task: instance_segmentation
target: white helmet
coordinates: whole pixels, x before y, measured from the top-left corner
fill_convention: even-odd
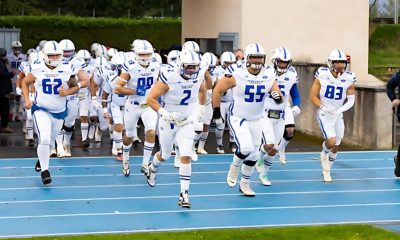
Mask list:
[[[159,64],[162,64],[162,58],[160,54],[155,52],[154,55],[154,56]]]
[[[38,52],[43,50],[43,48],[45,44],[47,41],[48,40],[41,40],[39,43],[39,44],[36,49],[37,49]]]
[[[72,59],[74,57],[75,53],[75,46],[73,42],[69,39],[64,39],[60,41],[59,44],[63,52],[63,57],[68,60]]]
[[[95,51],[95,55],[96,59],[98,57],[107,57],[107,50],[105,46],[101,44],[99,44],[96,49]]]
[[[127,51],[129,52],[125,52],[125,56],[128,61],[132,60],[133,62],[136,58],[136,56],[134,52],[132,51]]]
[[[58,43],[56,41],[50,40],[52,41],[48,41],[44,44],[42,52],[43,52],[43,59],[46,65],[52,66],[53,67],[57,67],[60,63],[62,59],[62,56],[63,52],[60,47]],[[50,59],[49,56],[54,56],[57,55],[58,57],[54,59]]]
[[[105,66],[109,65],[108,64],[107,59],[104,57],[97,57],[95,61],[95,66],[98,68]]]
[[[140,40],[141,42],[141,39],[136,39],[134,40],[133,40],[132,44],[129,46],[131,46],[131,50],[134,51],[135,47],[135,45],[139,43]]]
[[[109,60],[111,60],[113,56],[117,54],[118,53],[117,49],[113,48],[109,48],[107,51],[107,56]]]
[[[85,50],[86,49],[82,49],[78,51],[77,54],[77,58],[83,59],[87,65],[91,60],[91,57],[89,51]]]
[[[340,73],[343,73],[346,69],[348,63],[346,54],[342,51],[338,49],[336,49],[332,51],[331,52],[327,60],[327,64],[330,70]],[[345,63],[345,65],[343,69],[336,69],[334,66],[334,62],[341,62]]]
[[[22,48],[22,43],[19,41],[14,41],[11,43],[11,47],[14,48]]]
[[[225,64],[229,64],[229,65],[234,63],[236,62],[236,58],[234,54],[235,53],[233,53],[229,51],[226,51],[222,53],[221,58],[221,66],[225,68]]]
[[[217,58],[214,54],[210,52],[206,52],[206,53],[202,55],[201,62],[203,65],[206,65],[210,73],[212,73],[215,68],[217,64]]]
[[[110,62],[111,68],[114,70],[118,70],[122,69],[122,67],[125,61],[125,58],[123,54],[115,54],[112,58]]]
[[[185,42],[182,46],[182,51],[189,49],[192,50],[197,53],[200,53],[200,48],[198,44],[196,42],[192,41],[189,41]]]
[[[283,47],[279,47],[273,50],[272,58],[272,62],[276,71],[279,73],[284,73],[288,70],[291,65],[292,59],[291,54],[287,48]],[[278,61],[283,61],[288,63],[287,67],[285,68],[279,68],[278,63]]]
[[[94,56],[95,58],[95,53],[97,49],[100,45],[99,43],[93,43],[92,45],[91,43],[90,52],[93,58]]]
[[[28,61],[30,65],[31,64],[32,65],[34,61],[38,60],[39,54],[36,52],[31,52],[28,57]]]
[[[149,65],[154,52],[153,46],[146,40],[139,40],[135,45],[134,47],[135,57],[137,61],[140,65],[148,66]]]
[[[17,54],[21,53],[22,47],[22,43],[19,41],[14,41],[11,43],[12,51],[15,53],[13,54],[19,55]]]
[[[244,55],[247,67],[257,70],[261,69],[264,66],[265,62],[265,58],[266,54],[264,49],[260,44],[256,43],[251,43],[245,48]],[[262,63],[254,63],[250,61],[249,57],[258,57],[263,58]]]
[[[179,55],[180,51],[176,50],[173,50],[169,52],[167,58],[167,62],[168,64],[172,64],[176,63],[176,61]]]
[[[187,49],[180,52],[179,57],[177,61],[177,63],[179,67],[180,75],[187,80],[196,78],[200,68],[200,64],[201,62],[198,54],[192,50],[188,49]]]
[[[31,49],[28,49],[26,55],[27,53],[28,58],[30,55],[30,54],[34,53],[37,51],[33,48],[29,48]]]

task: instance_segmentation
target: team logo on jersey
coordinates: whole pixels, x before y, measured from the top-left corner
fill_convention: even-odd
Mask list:
[[[339,80],[342,82],[343,82],[347,81],[344,79]]]
[[[156,69],[151,69],[151,72],[154,72],[155,70]]]
[[[289,81],[289,78],[287,77],[284,78],[285,81]]]
[[[194,79],[193,83],[197,83],[199,81],[195,80]]]
[[[264,76],[261,78],[266,79],[268,78],[268,76]]]

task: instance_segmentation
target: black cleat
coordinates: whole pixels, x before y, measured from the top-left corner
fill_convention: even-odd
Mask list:
[[[186,192],[181,192],[179,196],[178,205],[182,207],[183,208],[191,208],[191,205],[189,201],[188,191],[184,191]]]
[[[88,148],[89,146],[89,142],[86,138],[86,140],[82,141],[81,146],[84,148]]]
[[[397,157],[396,155],[394,158],[395,166],[394,173],[396,177],[400,177],[400,161]]]
[[[50,184],[52,181],[50,174],[48,170],[44,170],[46,171],[41,172],[42,183],[45,185]]]
[[[30,147],[34,147],[35,141],[34,143],[34,139],[29,139],[28,146]]]
[[[42,171],[41,170],[41,167],[40,162],[38,159],[35,166],[35,171],[38,172]]]

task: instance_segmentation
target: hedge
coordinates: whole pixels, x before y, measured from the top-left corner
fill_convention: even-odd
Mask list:
[[[110,47],[115,47],[120,50],[129,50],[131,42],[135,39],[148,39],[157,49],[167,48],[174,44],[179,44],[181,39],[181,20],[169,18],[161,19],[131,19],[99,18],[90,18],[67,16],[57,17],[59,16],[2,16],[0,19],[0,27],[12,28],[13,27],[21,29],[21,41],[25,50],[32,47],[36,47],[39,41],[43,39],[58,41],[65,38],[71,39],[75,44],[76,50],[84,48],[88,49],[93,42],[98,42]]]

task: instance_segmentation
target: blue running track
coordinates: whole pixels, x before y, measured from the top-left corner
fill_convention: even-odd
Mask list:
[[[35,159],[0,159],[0,237],[21,237],[59,235],[136,232],[226,228],[332,224],[347,223],[366,223],[387,225],[396,230],[400,221],[400,180],[395,178],[393,172],[393,152],[381,151],[377,152],[341,152],[332,170],[333,183],[322,183],[319,153],[287,153],[287,165],[281,166],[277,160],[270,171],[271,187],[262,186],[258,179],[258,174],[254,172],[251,185],[258,195],[252,199],[239,195],[238,187],[230,188],[226,183],[226,175],[233,155],[216,155],[200,156],[198,161],[192,164],[192,182],[190,190],[191,210],[183,209],[178,206],[178,194],[180,189],[178,171],[174,168],[172,159],[160,167],[157,177],[157,185],[153,188],[148,186],[144,176],[140,172],[141,158],[135,156],[131,160],[131,177],[124,177],[121,172],[121,164],[110,157],[84,157],[65,159],[51,159],[50,168],[54,183],[46,187],[42,187],[40,175],[34,171]]]

